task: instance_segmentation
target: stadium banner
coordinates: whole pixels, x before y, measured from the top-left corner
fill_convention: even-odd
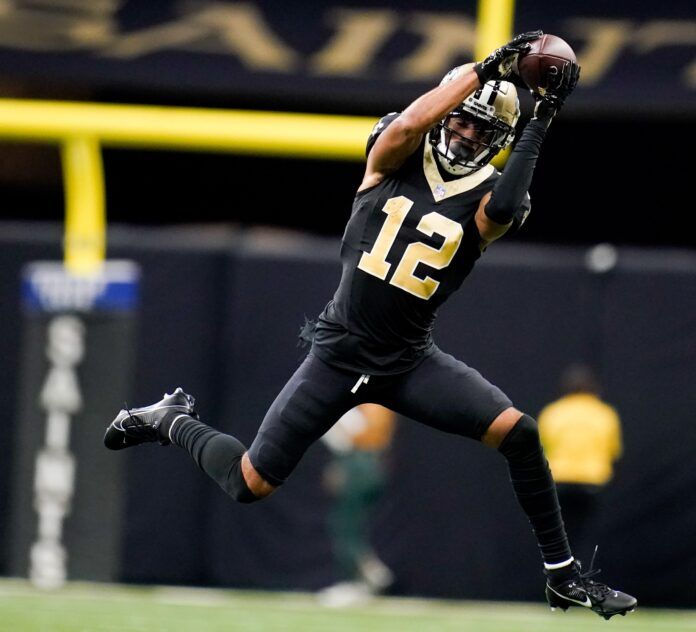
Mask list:
[[[18,0],[4,4],[0,13],[0,62],[5,80],[33,80],[35,85],[91,86],[116,95],[122,90],[149,94],[156,102],[158,94],[224,98],[233,104],[251,102],[268,107],[325,107],[350,112],[356,107],[380,109],[401,106],[439,80],[452,66],[472,60],[476,34],[476,1],[450,0],[375,2],[310,1],[289,5],[281,0],[200,0],[192,3],[175,0],[99,0]],[[604,0],[518,3],[515,21],[516,32],[539,28],[562,37],[574,47],[583,69],[579,87],[567,110],[597,113],[649,111],[696,112],[696,18],[692,0],[673,0],[667,3],[621,0],[607,4]]]
[[[12,575],[28,576],[35,585],[45,588],[59,587],[68,579],[116,580],[120,571],[123,506],[120,463],[104,460],[100,449],[107,418],[112,419],[115,405],[121,404],[128,398],[135,352],[134,331],[140,271],[132,261],[107,261],[96,274],[76,276],[66,270],[62,262],[42,261],[28,264],[23,271],[22,292],[24,327],[21,353],[13,484],[9,531],[9,569]]]

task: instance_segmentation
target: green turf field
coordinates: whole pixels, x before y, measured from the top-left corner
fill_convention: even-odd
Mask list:
[[[683,632],[696,631],[696,611],[641,610],[607,622],[590,612],[552,613],[544,605],[485,602],[463,602],[384,598],[359,607],[329,609],[318,606],[312,595],[169,588],[138,588],[97,584],[74,584],[55,593],[38,592],[23,582],[0,580],[0,631],[5,632],[90,632],[94,631],[133,632],[216,632],[220,631],[269,632],[344,632],[427,632],[434,631],[483,632],[558,632],[562,630],[573,632],[614,629],[626,632]]]

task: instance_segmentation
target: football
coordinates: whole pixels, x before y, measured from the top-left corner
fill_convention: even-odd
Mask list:
[[[570,61],[576,62],[576,55],[568,43],[558,36],[547,34],[531,42],[531,48],[529,52],[519,57],[517,65],[519,75],[524,82],[533,92],[542,93],[547,85],[548,76],[554,67],[560,70],[564,62]]]

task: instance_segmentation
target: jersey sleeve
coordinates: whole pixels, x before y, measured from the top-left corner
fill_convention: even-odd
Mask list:
[[[401,113],[399,112],[392,112],[382,117],[377,123],[376,123],[367,139],[365,154],[367,157],[374,144],[379,136]]]

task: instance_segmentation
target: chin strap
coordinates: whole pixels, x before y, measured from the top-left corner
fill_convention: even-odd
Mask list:
[[[438,151],[435,151],[436,157],[440,166],[448,173],[454,176],[464,176],[470,174],[477,169],[466,167],[462,165],[452,164],[448,158]]]
[[[440,127],[439,141],[434,147],[434,153],[441,167],[448,173],[454,176],[463,176],[468,175],[481,168],[484,164],[473,167],[457,164],[453,164],[450,159],[450,156],[455,157],[449,149],[444,139],[445,133],[444,127]]]

